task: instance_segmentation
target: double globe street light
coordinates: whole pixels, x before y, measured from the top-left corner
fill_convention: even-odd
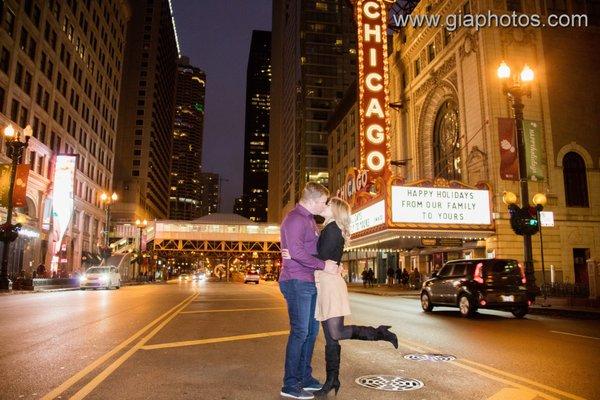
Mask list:
[[[106,261],[110,257],[111,253],[109,237],[111,228],[110,222],[111,214],[111,205],[118,200],[118,196],[114,191],[110,196],[104,191],[100,196],[100,200],[105,210],[105,226],[104,237],[105,235],[104,245],[101,250],[102,258]]]
[[[138,227],[139,233],[139,239],[138,246],[139,244],[138,252],[139,256],[138,257],[138,267],[141,271],[142,259],[142,232],[147,226],[148,222],[145,218],[144,220],[137,219],[135,222],[137,229]],[[136,274],[134,271],[134,278]]]
[[[507,63],[503,61],[499,66],[497,70],[497,75],[502,83],[504,92],[506,93],[509,99],[513,110],[516,127],[516,131],[519,168],[520,193],[522,210],[529,206],[528,176],[527,174],[525,136],[523,130],[523,111],[524,107],[523,100],[523,96],[531,97],[531,88],[530,84],[534,79],[535,76],[533,70],[527,65],[525,65],[518,76],[513,75],[510,68]],[[523,233],[517,233],[523,235],[524,247],[524,259],[527,282],[527,286],[530,299],[534,301],[537,290],[535,283],[534,269],[533,266],[531,232],[525,228]],[[510,203],[504,203],[515,205],[517,196],[511,193],[514,197],[514,201]],[[511,215],[514,215],[515,208],[511,209]]]
[[[11,160],[11,166],[7,199],[7,211],[6,222],[0,226],[0,239],[3,243],[3,247],[0,278],[0,290],[11,290],[12,284],[8,276],[8,256],[10,243],[16,240],[21,227],[20,223],[12,225],[13,201],[13,197],[17,167],[22,160],[23,155],[32,134],[32,129],[29,125],[21,132],[16,131],[10,123],[4,130],[4,136],[7,149],[7,155]]]

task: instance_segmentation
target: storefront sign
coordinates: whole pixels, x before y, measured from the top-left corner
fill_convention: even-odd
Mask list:
[[[74,189],[74,181],[77,157],[69,155],[58,155],[56,158],[55,172],[54,174],[52,196],[53,202],[52,215],[53,221],[52,223],[54,236],[53,239],[55,243],[54,254],[57,254],[60,250],[63,237],[69,225],[73,213],[74,201],[73,193]]]
[[[385,222],[385,201],[383,200],[374,204],[352,214],[351,219],[351,232],[352,234],[371,228],[381,225]]]
[[[545,177],[543,169],[546,165],[546,163],[540,126],[540,122],[535,121],[523,120],[523,132],[525,141],[527,176],[530,181],[543,181]]]
[[[458,238],[425,238],[421,239],[422,246],[435,247],[462,247],[462,239]]]
[[[387,50],[387,14],[386,5],[383,0],[358,0],[355,2],[358,31],[358,71],[359,93],[359,120],[361,169],[365,168],[369,170],[372,178],[389,174],[390,169],[389,130],[389,108]]]
[[[368,180],[368,170],[357,170],[353,168],[347,174],[344,182],[344,186],[337,191],[336,196],[341,198],[349,202],[354,196],[358,192],[362,190],[367,186]]]
[[[392,223],[401,223],[439,224],[468,225],[488,225],[492,222],[491,218],[490,199],[489,191],[484,190],[457,189],[428,187],[392,186]]]

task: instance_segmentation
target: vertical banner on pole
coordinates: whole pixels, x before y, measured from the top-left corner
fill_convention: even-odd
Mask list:
[[[13,207],[22,207],[26,206],[26,197],[28,177],[30,169],[30,164],[19,164],[17,167],[14,185],[13,194]]]
[[[525,139],[526,162],[527,168],[527,178],[532,181],[542,181],[545,179],[544,172],[544,167],[546,166],[546,162],[542,137],[540,128],[541,124],[539,121],[523,120],[523,132]]]
[[[8,195],[10,184],[10,180],[11,164],[0,164],[0,206],[4,207],[8,207]]]
[[[499,140],[501,160],[500,161],[500,175],[501,179],[506,180],[517,181],[519,176],[518,152],[517,150],[516,129],[515,120],[512,118],[498,118],[498,124]]]

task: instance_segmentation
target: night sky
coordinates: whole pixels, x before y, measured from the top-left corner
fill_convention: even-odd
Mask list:
[[[234,199],[242,193],[246,71],[252,30],[271,30],[271,0],[172,0],[173,9],[178,37],[182,55],[189,56],[191,64],[204,70],[207,75],[205,124],[204,128],[203,171],[218,173],[229,182],[223,182],[221,212],[231,212]]]

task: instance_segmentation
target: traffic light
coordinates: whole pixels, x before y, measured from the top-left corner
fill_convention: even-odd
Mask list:
[[[535,235],[539,230],[539,221],[536,207],[531,207],[529,206],[521,208],[514,204],[510,204],[509,208],[511,228],[518,235]]]

